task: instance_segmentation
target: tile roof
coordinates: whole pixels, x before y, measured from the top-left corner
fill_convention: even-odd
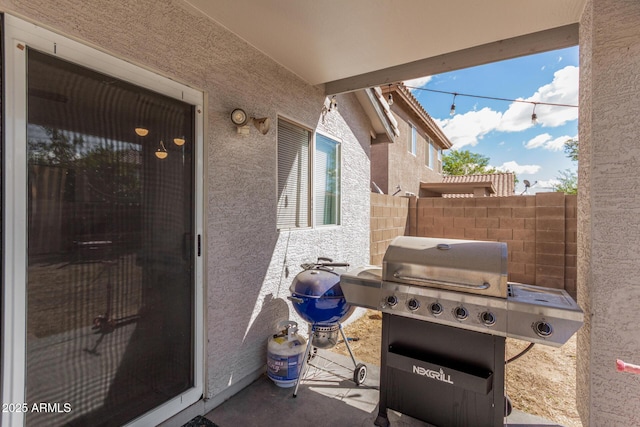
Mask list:
[[[515,177],[513,173],[496,173],[494,174],[481,174],[473,175],[451,176],[443,176],[442,184],[465,184],[484,183],[491,182],[496,192],[490,195],[492,197],[502,197],[513,196],[515,191]],[[458,198],[469,197],[473,197],[473,193],[467,194],[449,194],[443,193],[443,197]]]

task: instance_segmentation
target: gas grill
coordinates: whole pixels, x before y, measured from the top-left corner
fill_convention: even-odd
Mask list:
[[[375,425],[388,427],[387,409],[393,409],[436,426],[503,426],[507,403],[504,394],[505,350],[505,336],[552,346],[563,345],[582,325],[583,313],[572,298],[563,290],[507,282],[507,243],[400,236],[393,240],[385,254],[382,268],[366,267],[353,270],[341,276],[341,287],[348,303],[383,311],[379,414]]]

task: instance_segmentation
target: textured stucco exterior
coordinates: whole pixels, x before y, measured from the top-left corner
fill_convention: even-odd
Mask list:
[[[640,426],[640,379],[637,375],[616,372],[616,359],[640,364],[640,335],[637,328],[640,323],[638,268],[640,264],[640,196],[637,190],[640,186],[640,129],[637,119],[640,113],[640,3],[632,0],[588,0],[580,24],[580,86],[578,240],[578,301],[585,313],[585,323],[578,336],[577,367],[577,400],[579,413],[585,426]]]
[[[309,85],[226,30],[177,0],[127,2],[68,0],[52,1],[40,0],[18,1],[0,0],[0,10],[23,18],[205,92],[204,185],[205,272],[205,398],[214,398],[238,382],[264,368],[267,337],[273,333],[280,321],[296,317],[286,299],[290,282],[302,264],[323,255],[358,266],[369,262],[369,202],[370,180],[369,155],[369,120],[353,94],[339,96],[340,111],[327,114],[324,124],[320,118],[325,99],[321,89]],[[311,129],[320,130],[342,141],[341,226],[279,232],[276,228],[277,181],[276,121],[278,116],[285,117]],[[249,136],[238,135],[229,118],[230,110],[241,107],[251,116],[270,117],[272,129],[264,137],[253,126]]]

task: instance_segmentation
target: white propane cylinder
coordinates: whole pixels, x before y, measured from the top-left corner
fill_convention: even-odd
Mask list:
[[[280,324],[284,329],[277,334],[270,336],[268,341],[267,364],[267,372],[269,377],[277,386],[285,388],[294,386],[296,382],[301,369],[306,346],[306,340],[297,334],[297,323],[292,321],[288,321]]]

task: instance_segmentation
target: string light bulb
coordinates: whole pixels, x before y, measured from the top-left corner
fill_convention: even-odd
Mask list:
[[[389,106],[393,105],[394,99],[393,101],[393,96],[391,92],[391,84],[389,84],[388,98],[388,102],[387,100]]]
[[[160,142],[160,147],[156,150],[155,155],[158,159],[163,159],[167,158],[168,154],[168,152],[162,140]]]
[[[454,116],[456,111],[455,101],[457,94],[458,93],[454,93],[454,95],[452,103],[450,110],[450,116]]]
[[[531,117],[531,121],[533,125],[536,125],[538,123],[537,114],[535,113],[535,109],[537,104],[535,102],[533,105],[533,111]]]

